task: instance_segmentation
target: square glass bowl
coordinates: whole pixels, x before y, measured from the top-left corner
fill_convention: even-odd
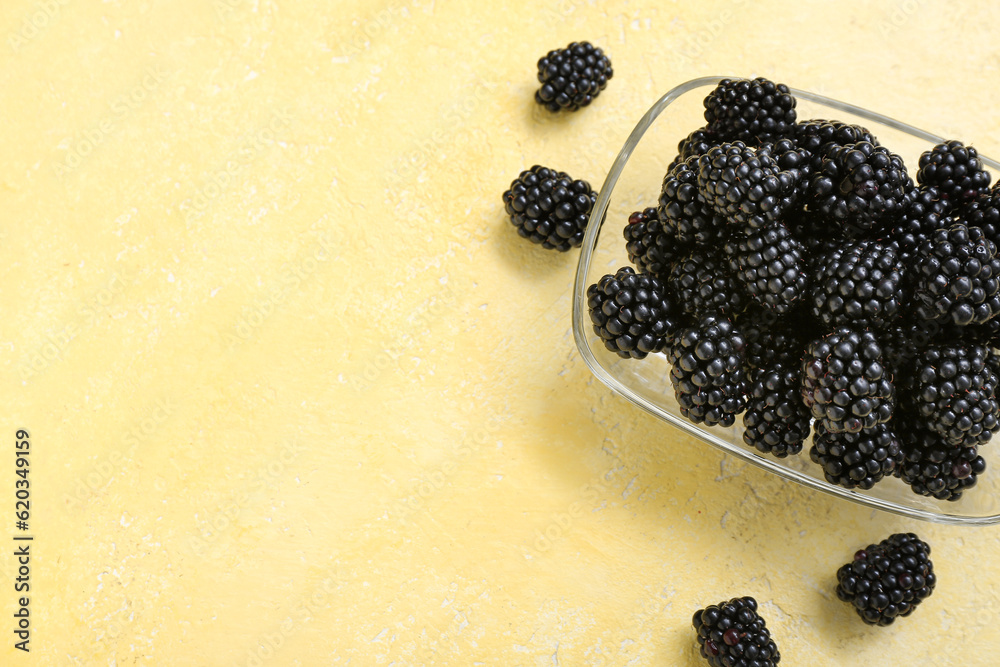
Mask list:
[[[821,467],[809,459],[810,437],[800,454],[782,459],[761,455],[742,441],[742,418],[729,428],[692,423],[681,415],[670,381],[670,367],[665,354],[650,355],[643,360],[623,359],[608,351],[593,330],[587,304],[586,290],[603,276],[629,264],[622,232],[630,213],[657,204],[662,179],[677,150],[678,142],[704,123],[702,100],[723,77],[704,77],[681,84],[660,98],[637,124],[618,155],[597,198],[582,247],[575,282],[573,304],[573,331],[581,355],[595,376],[613,390],[646,411],[721,450],[768,471],[821,492],[870,507],[913,518],[945,524],[986,525],[1000,523],[1000,461],[992,452],[1000,446],[1000,437],[981,448],[988,467],[975,486],[965,492],[959,501],[942,501],[918,495],[896,477],[883,479],[870,490],[851,490],[826,482]],[[874,112],[794,88],[799,120],[818,118],[862,125],[870,130],[885,147],[902,156],[913,178],[920,154],[945,139]],[[980,156],[995,178],[1000,174],[1000,163]]]

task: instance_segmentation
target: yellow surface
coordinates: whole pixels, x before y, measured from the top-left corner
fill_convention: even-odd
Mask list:
[[[852,506],[749,469],[631,407],[592,377],[575,350],[569,324],[571,282],[578,253],[548,253],[517,238],[503,217],[500,194],[521,169],[543,162],[599,185],[627,133],[650,103],[676,83],[706,74],[767,75],[976,143],[985,154],[1000,155],[998,8],[914,1],[886,3],[616,2],[359,2],[10,0],[0,7],[0,195],[4,212],[0,264],[4,468],[0,470],[2,664],[75,665],[699,665],[689,617],[698,607],[742,593],[757,596],[787,665],[990,665],[1000,644],[1000,530],[936,527]],[[835,570],[856,548],[898,530],[915,530],[932,543],[940,585],[930,600],[891,629],[868,629],[833,593]],[[612,55],[616,76],[593,106],[574,116],[551,118],[531,103],[537,57],[575,39],[591,39]],[[30,429],[32,498],[31,654],[13,650],[13,441],[17,428]]]

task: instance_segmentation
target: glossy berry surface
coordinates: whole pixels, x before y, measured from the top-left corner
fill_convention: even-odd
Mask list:
[[[520,236],[546,248],[565,252],[571,248],[580,247],[597,195],[586,181],[573,179],[565,173],[536,165],[530,169],[523,171],[502,196],[506,212]]]
[[[536,102],[554,112],[564,110],[575,111],[590,104],[606,86],[613,75],[613,71],[610,60],[603,50],[587,42],[572,42],[565,48],[553,50],[538,61],[538,79],[542,86],[535,93]]]

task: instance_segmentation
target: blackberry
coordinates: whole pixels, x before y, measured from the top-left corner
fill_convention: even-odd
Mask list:
[[[955,139],[935,146],[921,155],[918,164],[919,168],[916,179],[919,184],[937,187],[941,192],[943,198],[958,204],[973,200],[978,194],[989,190],[992,178],[980,160],[976,149]]]
[[[838,598],[853,605],[857,613],[866,624],[885,626],[892,624],[896,618],[910,615],[917,606],[934,591],[936,580],[930,556],[931,548],[913,533],[892,535],[878,544],[871,544],[855,553],[853,562],[843,565],[837,572],[838,585],[836,591]]]
[[[761,305],[779,314],[787,313],[807,294],[806,251],[781,222],[774,222],[756,230],[752,230],[746,235],[737,234],[725,244],[724,251],[729,258],[731,267],[746,289],[747,293]]]
[[[684,245],[713,245],[721,242],[728,230],[726,220],[704,199],[698,186],[698,156],[693,156],[671,168],[666,174],[662,183],[658,209],[660,218],[665,229],[674,236],[677,244]]]
[[[802,399],[816,420],[828,431],[834,433],[858,433],[890,420],[894,404],[894,387],[883,366],[881,347],[871,331],[860,332],[842,328],[807,345],[802,364]]]
[[[767,628],[765,620],[757,613],[758,607],[755,598],[747,596],[733,599],[696,611],[691,622],[697,633],[697,639],[702,657],[706,658],[712,667],[773,667],[780,662],[780,653]]]
[[[960,499],[964,491],[975,486],[977,479],[986,469],[986,462],[978,453],[978,447],[952,447],[938,434],[917,428],[904,430],[900,433],[905,462],[897,469],[897,475],[918,494],[948,501],[956,501]]]
[[[870,489],[884,477],[891,476],[902,461],[902,453],[900,441],[888,424],[879,424],[858,432],[831,432],[821,421],[817,421],[810,451],[811,460],[823,467],[825,479],[832,484],[837,484],[849,489],[855,488]]]
[[[722,140],[737,140],[755,144],[791,136],[796,119],[796,99],[791,95],[787,86],[759,77],[752,80],[742,79],[723,79],[704,101],[707,129]]]
[[[698,185],[705,200],[719,214],[747,229],[757,229],[778,220],[788,204],[795,185],[792,173],[782,171],[768,151],[760,152],[738,141],[731,143],[724,143],[712,148],[698,159]]]
[[[678,143],[678,154],[668,168],[668,171],[677,164],[686,160],[691,157],[697,157],[705,153],[718,143],[714,135],[707,128],[703,127],[692,132]]]
[[[977,227],[982,230],[985,237],[1000,248],[1000,183],[986,192],[981,192],[972,200],[966,203],[955,212],[953,220],[957,222],[961,222],[970,227]]]
[[[861,126],[848,124],[838,121],[831,121],[820,119],[815,119],[798,122],[793,130],[792,137],[799,148],[808,152],[813,156],[812,166],[818,168],[821,160],[822,154],[828,145],[833,144],[841,146],[866,141],[878,147],[879,143],[871,132]]]
[[[645,274],[636,274],[631,267],[623,267],[613,275],[607,274],[596,284],[590,286],[587,293],[590,315],[594,330],[604,342],[606,348],[624,358],[642,359],[649,354],[663,350],[680,323],[678,316],[679,310],[665,295],[663,284],[656,277]]]
[[[695,247],[684,257],[673,266],[667,280],[667,285],[669,292],[686,312],[697,317],[717,313],[735,316],[744,309],[750,299],[743,288],[729,270],[728,262],[715,249],[707,247]]]
[[[960,341],[930,345],[917,357],[905,395],[904,409],[918,420],[921,427],[939,435],[952,447],[968,447],[986,443],[1000,426],[1000,407],[995,396],[998,378],[988,358],[993,354],[985,345]]]
[[[769,453],[779,458],[797,454],[802,450],[804,441],[810,434],[810,412],[802,403],[799,390],[801,380],[799,367],[776,365],[771,367],[751,371],[747,409],[743,416],[744,433],[742,438],[746,444],[765,454]]]
[[[941,198],[941,193],[934,187],[921,187],[910,191],[906,210],[884,238],[882,242],[893,247],[904,266],[909,266],[920,244],[934,232],[950,225],[948,215],[952,207],[946,200]]]
[[[536,164],[531,169],[523,171],[511,184],[510,189],[502,193],[505,209],[520,236],[549,249],[555,249],[564,252],[581,245],[591,210],[595,204],[597,195],[586,181],[573,179],[566,174]]]
[[[637,267],[640,273],[648,273],[662,277],[668,275],[672,265],[686,252],[686,248],[679,245],[673,235],[666,231],[659,219],[656,207],[648,207],[642,211],[638,211],[631,214],[623,231],[629,260]]]
[[[712,315],[703,318],[696,326],[680,329],[668,354],[672,366],[671,380],[682,415],[693,422],[727,427],[734,425],[736,416],[746,408],[746,381],[744,362],[745,339],[731,321],[721,316]]]
[[[810,207],[842,227],[843,233],[849,237],[863,237],[877,232],[885,222],[899,216],[905,209],[907,192],[913,187],[901,158],[882,147],[863,141],[847,145],[828,144],[822,152],[818,167],[813,172],[809,185]]]
[[[736,324],[744,334],[746,341],[746,364],[749,369],[767,369],[777,365],[793,365],[799,368],[806,347],[807,335],[811,327],[801,310],[796,310],[782,316],[756,305],[751,305],[737,320]]]
[[[949,227],[934,232],[918,247],[912,273],[916,309],[919,316],[929,320],[946,320],[962,326],[974,323],[981,324],[1000,313],[1000,259],[996,258],[997,247],[985,237],[981,229],[957,223]]]
[[[787,211],[803,199],[811,172],[812,153],[798,146],[794,140],[785,138],[771,143],[762,144],[758,149],[758,153],[765,153],[772,157],[781,171],[785,172],[790,176],[792,183],[792,189],[784,207]]]
[[[535,101],[549,110],[555,112],[565,109],[573,111],[590,104],[606,86],[613,75],[613,70],[609,59],[602,50],[588,42],[571,42],[566,48],[553,50],[538,61],[538,81],[542,84],[535,94]]]
[[[896,317],[900,308],[900,291],[902,283],[902,268],[895,251],[874,241],[844,242],[833,251],[818,257],[809,295],[812,314],[828,328],[841,327],[871,328],[875,330],[885,329]]]

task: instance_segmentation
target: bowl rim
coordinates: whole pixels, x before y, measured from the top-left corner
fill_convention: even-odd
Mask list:
[[[607,174],[589,218],[574,281],[572,305],[572,326],[577,348],[591,372],[609,388],[636,406],[712,446],[753,465],[810,488],[838,498],[897,515],[941,524],[975,526],[1000,524],[1000,513],[988,516],[971,516],[935,512],[913,507],[907,507],[851,489],[833,485],[783,466],[733,442],[724,440],[688,421],[678,417],[636,394],[604,368],[593,353],[589,341],[590,326],[586,302],[587,278],[592,262],[599,230],[604,224],[612,192],[636,146],[661,113],[682,95],[697,88],[717,84],[724,79],[736,79],[742,77],[706,76],[687,81],[673,88],[657,100],[645,113],[631,132]],[[789,87],[789,91],[798,99],[811,101],[870,120],[936,144],[944,142],[945,138],[869,110],[821,95]],[[1000,172],[1000,163],[980,154],[979,158],[986,165]]]

